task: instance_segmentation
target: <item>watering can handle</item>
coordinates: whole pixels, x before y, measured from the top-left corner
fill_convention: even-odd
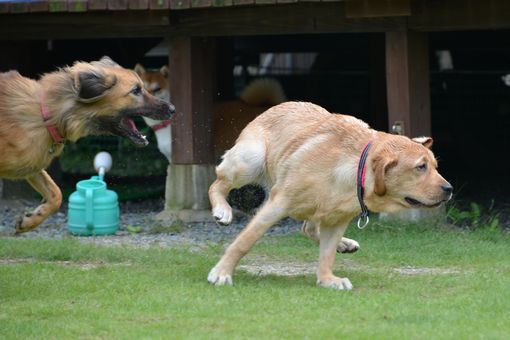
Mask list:
[[[86,225],[87,229],[92,230],[94,226],[93,223],[93,190],[91,189],[87,189],[86,192]]]

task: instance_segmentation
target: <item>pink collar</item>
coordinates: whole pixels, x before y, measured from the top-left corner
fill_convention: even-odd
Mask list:
[[[46,123],[46,127],[52,138],[55,143],[62,143],[64,142],[64,138],[59,133],[56,125],[52,123]],[[47,122],[51,117],[48,106],[47,107],[46,98],[44,92],[41,92],[40,100],[41,98],[40,106],[41,112],[43,119],[44,122]]]
[[[152,126],[151,127],[153,130],[155,132],[164,128],[171,124],[171,121],[169,120],[164,120],[159,123]]]

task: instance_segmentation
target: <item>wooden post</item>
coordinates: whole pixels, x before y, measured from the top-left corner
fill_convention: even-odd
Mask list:
[[[170,38],[170,50],[169,63],[171,79],[170,84],[170,90],[172,101],[177,111],[172,127],[173,143],[173,164],[213,164],[211,123],[215,76],[215,48],[214,39],[183,37]]]
[[[172,124],[172,155],[173,163],[168,167],[165,198],[165,210],[158,215],[159,219],[172,223],[176,220],[187,222],[198,222],[212,219],[209,209],[208,188],[214,178],[214,161],[212,145],[212,123],[213,96],[215,92],[216,42],[214,38],[174,37],[169,40],[169,65],[171,102],[175,105],[177,111]]]
[[[430,98],[428,41],[427,33],[421,33],[406,31],[386,32],[386,76],[388,111],[388,119],[390,132],[398,133],[412,137],[431,135],[431,121]],[[446,215],[444,206],[433,209],[407,209],[395,214],[380,213],[380,218],[389,219],[393,218],[414,221],[427,219],[436,220],[444,220]]]
[[[427,33],[404,31],[386,32],[386,73],[389,129],[395,132],[400,128],[402,134],[415,137],[431,134],[430,91],[429,84],[429,67],[428,38]]]

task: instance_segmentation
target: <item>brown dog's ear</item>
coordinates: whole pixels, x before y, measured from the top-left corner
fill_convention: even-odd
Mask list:
[[[165,65],[161,67],[160,72],[163,76],[163,77],[168,78],[169,74],[169,67],[166,65]]]
[[[146,74],[146,71],[144,67],[139,63],[137,63],[134,68],[134,72],[140,76],[142,76],[145,72]]]
[[[374,192],[379,196],[385,196],[386,192],[385,178],[387,170],[397,164],[397,159],[392,158],[385,156],[380,156],[375,158],[373,163],[374,181]]]
[[[115,75],[106,75],[101,72],[86,71],[82,72],[78,72],[75,76],[74,83],[78,98],[77,100],[84,103],[89,103],[94,102],[100,99],[105,96],[108,92],[116,83],[117,79]]]
[[[97,62],[95,62],[102,65],[100,66],[109,67],[122,67],[114,61],[109,57],[108,56],[104,56]]]
[[[429,149],[432,147],[433,143],[433,139],[430,137],[415,137],[417,138],[412,138],[413,141],[423,145],[424,146]]]

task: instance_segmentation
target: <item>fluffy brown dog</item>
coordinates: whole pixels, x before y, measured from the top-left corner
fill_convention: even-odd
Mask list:
[[[0,178],[15,179],[26,179],[34,189],[43,196],[43,203],[32,212],[20,218],[16,226],[16,232],[26,232],[36,227],[60,207],[62,196],[59,189],[44,169],[49,165],[53,158],[61,154],[65,141],[73,142],[88,135],[103,135],[107,134],[125,137],[138,146],[144,146],[149,143],[137,130],[132,118],[141,115],[157,119],[168,119],[175,110],[172,105],[147,93],[140,78],[133,71],[124,69],[107,57],[103,57],[101,60],[89,63],[77,62],[71,67],[66,67],[55,72],[46,74],[38,81],[23,77],[18,72],[12,71],[0,75],[0,149],[2,153],[0,160]]]
[[[287,102],[269,109],[254,120],[243,130],[234,147],[227,151],[222,162],[216,169],[217,179],[210,187],[209,194],[214,216],[220,223],[227,224],[232,221],[232,210],[226,200],[229,191],[249,183],[257,183],[269,189],[269,198],[242,232],[228,248],[222,258],[209,273],[208,281],[217,285],[232,284],[232,274],[238,262],[271,225],[288,216],[305,222],[304,228],[306,234],[320,243],[320,256],[317,280],[318,285],[337,289],[351,289],[352,285],[347,278],[340,278],[333,275],[332,268],[337,249],[347,252],[354,241],[342,237],[350,221],[360,213],[360,203],[357,197],[357,177],[362,151],[368,150],[365,166],[360,167],[365,173],[363,202],[373,212],[392,212],[409,207],[434,207],[451,198],[453,187],[437,172],[437,163],[431,151],[432,139],[427,137],[412,139],[373,130],[362,121],[350,116],[333,114],[314,104],[299,102]]]

